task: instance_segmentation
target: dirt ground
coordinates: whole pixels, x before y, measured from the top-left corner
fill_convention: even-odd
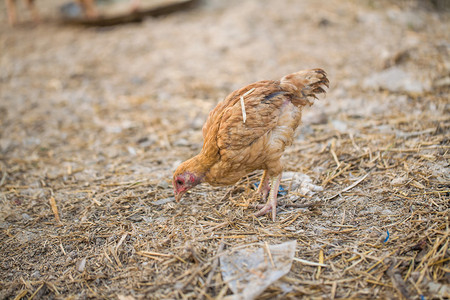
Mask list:
[[[296,258],[327,265],[321,267],[294,261],[290,272],[264,291],[260,299],[410,298],[415,299],[443,299],[450,294],[449,234],[450,150],[450,13],[445,1],[289,1],[203,1],[194,9],[158,18],[148,18],[142,23],[102,28],[67,26],[57,22],[58,0],[37,0],[43,21],[37,27],[30,23],[26,11],[21,11],[22,24],[10,29],[2,0],[0,7],[0,299],[78,299],[95,298],[118,299],[220,299],[232,295],[222,277],[217,257],[246,244],[261,245],[297,240]],[[253,184],[259,180],[252,174],[233,187],[215,188],[201,184],[179,203],[174,202],[170,176],[179,163],[200,151],[202,144],[201,128],[210,110],[232,90],[261,79],[275,79],[292,72],[318,66],[326,70],[331,83],[327,95],[305,111],[302,127],[294,143],[285,153],[285,170],[307,174],[323,191],[308,194],[293,190],[280,199],[277,220],[272,222],[270,216],[254,218]]]

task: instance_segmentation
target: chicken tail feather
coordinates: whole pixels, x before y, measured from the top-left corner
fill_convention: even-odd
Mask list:
[[[296,96],[292,101],[293,105],[300,106],[311,105],[314,103],[308,99],[318,99],[316,94],[326,93],[325,88],[329,88],[329,81],[327,75],[325,71],[317,68],[318,69],[312,69],[300,71],[295,73],[284,76],[280,81],[280,85],[282,89],[295,95]]]

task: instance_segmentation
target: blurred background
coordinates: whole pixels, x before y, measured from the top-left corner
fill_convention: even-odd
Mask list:
[[[18,151],[17,156],[23,155],[37,145],[55,150],[73,141],[87,143],[86,147],[104,147],[115,142],[115,135],[127,130],[127,135],[119,135],[125,142],[110,148],[124,152],[127,144],[149,139],[135,151],[145,153],[149,145],[163,147],[176,142],[201,144],[200,129],[210,109],[230,92],[246,84],[263,79],[276,79],[288,73],[307,68],[320,67],[328,71],[331,86],[326,100],[318,102],[305,117],[306,122],[326,123],[328,118],[336,119],[339,113],[370,116],[388,111],[393,99],[379,91],[386,91],[403,94],[395,102],[408,101],[406,95],[419,95],[432,92],[435,86],[448,86],[450,65],[449,58],[449,1],[350,1],[332,0],[325,3],[310,1],[199,1],[195,7],[155,18],[150,17],[139,23],[127,23],[107,27],[85,26],[63,23],[60,8],[64,3],[54,0],[37,0],[35,4],[41,18],[40,24],[34,24],[22,1],[18,1],[18,24],[13,27],[8,26],[5,6],[0,11],[0,84],[2,131],[0,146],[3,152]],[[99,145],[99,133],[105,140]],[[175,126],[180,120],[186,123]]]
[[[167,286],[155,287],[152,282],[173,280],[198,263],[188,257],[185,242],[204,230],[196,221],[202,219],[220,222],[231,212],[242,212],[243,207],[222,199],[225,189],[205,188],[202,193],[195,192],[182,204],[165,203],[172,201],[171,174],[180,162],[199,152],[202,145],[201,129],[210,110],[233,90],[259,80],[272,79],[306,68],[324,68],[331,83],[327,95],[305,111],[302,128],[292,148],[286,152],[286,170],[307,173],[329,196],[339,192],[357,178],[376,168],[359,187],[363,190],[339,204],[329,203],[312,216],[297,214],[286,230],[268,223],[268,227],[282,237],[289,230],[300,232],[310,260],[317,261],[317,249],[327,248],[326,256],[365,240],[365,252],[385,258],[385,248],[373,246],[388,222],[394,240],[388,246],[403,249],[404,245],[433,245],[448,228],[448,202],[443,203],[450,180],[448,159],[450,67],[450,0],[397,0],[300,0],[202,0],[192,7],[156,17],[143,17],[141,22],[126,22],[112,26],[96,26],[92,20],[69,21],[61,16],[60,7],[66,3],[59,0],[35,0],[41,21],[36,25],[23,2],[17,1],[18,23],[13,27],[9,25],[5,1],[0,2],[0,182],[1,191],[0,230],[0,280],[0,298],[12,298],[25,289],[30,294],[46,282],[46,293],[111,298],[127,286],[130,292],[148,298],[157,289],[168,298],[177,298]],[[394,294],[388,275],[376,275],[384,284],[370,285],[359,268],[371,270],[375,261],[364,261],[357,267],[350,260],[337,262],[338,256],[332,256],[339,272],[333,275],[345,274],[357,287],[305,284],[309,296],[338,295],[357,298],[371,297],[392,298]],[[426,278],[448,284],[444,269],[438,268],[449,259],[437,255],[435,264],[422,263],[415,269],[407,265],[401,266],[404,278],[414,269],[422,273],[414,282],[430,298],[436,291],[426,285]],[[319,240],[328,238],[336,219],[356,227],[343,239],[324,244]],[[188,264],[170,258],[170,264],[136,255],[136,251],[151,249],[184,257]],[[196,244],[201,255],[211,258],[217,246],[205,238]],[[290,275],[293,279],[307,276],[306,283],[316,277],[316,268],[309,267]],[[233,220],[234,235],[245,231],[252,221]],[[56,201],[62,222],[56,227],[49,200]],[[226,236],[230,227],[211,227],[212,234],[220,228]],[[268,237],[255,228],[254,238]],[[118,266],[106,259],[117,254]],[[402,217],[417,210],[422,210],[405,221]],[[222,213],[215,219],[207,219],[214,211]],[[108,2],[101,2],[99,15],[106,6]],[[190,289],[190,281],[180,291]],[[210,294],[218,295],[217,287]]]

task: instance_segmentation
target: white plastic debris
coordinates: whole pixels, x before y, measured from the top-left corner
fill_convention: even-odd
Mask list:
[[[259,295],[270,285],[289,272],[294,258],[296,244],[296,240],[276,245],[263,245],[257,248],[249,248],[234,250],[229,254],[220,257],[220,262],[223,280],[226,282],[234,294],[232,299],[241,300],[249,300],[253,299]]]
[[[298,172],[284,172],[282,175],[282,180],[287,188],[290,186],[290,190],[297,192],[303,195],[313,196],[316,192],[323,191],[323,187],[313,184],[312,179],[308,175]]]

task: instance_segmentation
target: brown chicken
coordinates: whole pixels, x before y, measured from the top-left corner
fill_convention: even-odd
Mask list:
[[[230,185],[235,183],[242,177],[255,170],[264,170],[261,182],[257,191],[267,203],[255,215],[260,216],[271,211],[274,222],[276,214],[277,195],[283,169],[280,159],[286,147],[292,143],[295,131],[301,120],[302,107],[312,104],[311,98],[317,98],[316,94],[325,93],[324,87],[328,87],[329,82],[324,71],[320,69],[303,70],[286,76],[277,81],[266,80],[257,82],[233,92],[221,102],[211,111],[207,120],[203,127],[204,145],[199,154],[181,164],[176,170],[173,176],[173,184],[176,201],[179,201],[186,191],[203,182],[216,186]]]
[[[92,19],[98,17],[98,13],[95,6],[94,0],[77,0],[82,8],[84,13],[87,18]],[[10,26],[14,26],[17,22],[17,17],[16,0],[5,0],[8,13],[8,21]],[[31,13],[34,22],[37,23],[40,21],[39,13],[34,3],[34,0],[25,0],[26,5]]]
[[[10,26],[14,26],[17,21],[16,0],[5,0],[6,5],[8,13],[8,21]],[[34,4],[34,0],[25,0],[26,5],[28,9],[31,13],[33,20],[36,24],[40,19],[39,14]]]

